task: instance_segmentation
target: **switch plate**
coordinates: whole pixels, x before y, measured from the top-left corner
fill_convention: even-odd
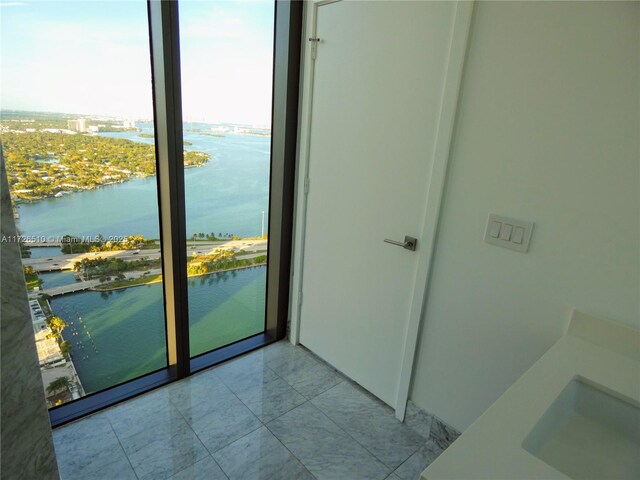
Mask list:
[[[528,250],[533,228],[533,223],[500,216],[491,213],[488,218],[484,239],[487,243],[521,252],[525,254]]]

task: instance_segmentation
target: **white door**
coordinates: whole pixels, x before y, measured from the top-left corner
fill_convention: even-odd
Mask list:
[[[395,408],[405,339],[416,277],[425,214],[454,15],[455,4],[447,2],[384,2],[340,1],[316,5],[315,10],[316,59],[314,67],[309,138],[309,191],[307,199],[299,337],[302,344],[346,374],[391,406]],[[402,241],[406,235],[418,238],[418,249],[414,252],[382,241],[386,239]]]

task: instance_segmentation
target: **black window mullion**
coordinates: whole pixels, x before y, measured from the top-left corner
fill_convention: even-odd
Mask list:
[[[295,169],[297,134],[302,17],[302,2],[283,0],[276,0],[275,23],[272,119],[271,170],[269,224],[267,297],[265,331],[271,338],[278,340],[285,337],[288,316],[293,220]]]
[[[186,377],[190,372],[188,301],[185,201],[180,61],[179,42],[178,2],[168,1],[148,0],[148,6],[151,46],[156,155],[158,164],[157,174],[162,247],[163,281],[165,302],[168,366],[177,378]]]

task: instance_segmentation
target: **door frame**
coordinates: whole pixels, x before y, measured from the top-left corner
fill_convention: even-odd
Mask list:
[[[427,190],[426,209],[418,248],[416,252],[418,256],[408,322],[404,342],[396,401],[395,414],[400,421],[404,420],[406,405],[409,395],[416,351],[422,319],[424,315],[444,189],[446,182],[451,143],[453,136],[459,96],[474,8],[475,0],[455,2],[446,66],[443,76],[443,88],[441,93],[440,108],[436,137],[432,158],[431,174]],[[304,44],[301,73],[299,140],[295,201],[295,223],[293,247],[293,262],[290,298],[290,341],[295,345],[299,344],[300,321],[304,267],[305,239],[307,212],[307,193],[309,188],[310,138],[315,67],[311,51],[314,44],[307,39],[316,37],[318,9],[322,6],[344,0],[319,0],[305,3],[304,20],[302,40]]]

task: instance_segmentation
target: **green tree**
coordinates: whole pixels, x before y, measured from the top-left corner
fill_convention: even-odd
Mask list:
[[[19,243],[21,254],[21,258],[30,258],[31,256],[31,252],[29,247],[22,242]]]
[[[47,320],[48,325],[52,332],[49,337],[60,340],[62,331],[68,325],[60,317],[56,316],[52,316],[51,318]]]
[[[24,266],[24,273],[26,277],[36,275],[36,271],[34,270],[32,266],[26,265],[28,266]]]
[[[54,380],[50,382],[46,389],[47,393],[50,394],[56,393],[63,390],[67,390],[71,383],[69,378],[65,376],[59,377]]]
[[[60,348],[61,352],[64,356],[67,360],[70,356],[72,351],[72,347],[70,343],[68,341],[64,341],[60,344]]]

